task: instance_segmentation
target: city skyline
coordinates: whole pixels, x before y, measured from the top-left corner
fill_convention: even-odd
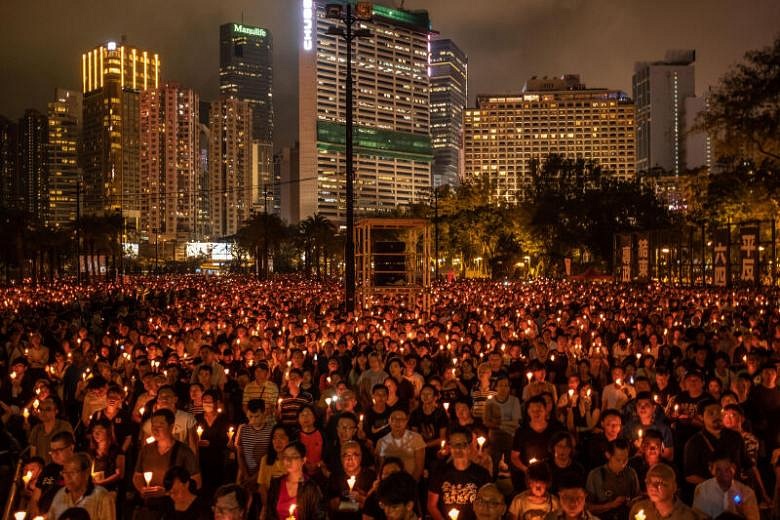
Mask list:
[[[697,50],[697,94],[702,93],[748,50],[768,46],[777,32],[780,4],[767,0],[751,2],[749,8],[732,1],[654,2],[652,6],[636,2],[600,1],[538,1],[494,0],[473,13],[469,1],[406,0],[406,9],[428,9],[434,30],[456,42],[469,57],[469,106],[473,106],[476,95],[516,92],[528,77],[577,73],[599,86],[631,92],[631,78],[634,62],[655,59],[668,49],[692,48]],[[180,16],[186,6],[173,2],[155,11],[154,23],[149,23],[145,0],[110,11],[99,10],[95,1],[81,0],[69,4],[67,11],[54,7],[54,2],[26,3],[13,0],[0,6],[0,60],[7,75],[17,81],[0,84],[0,114],[15,120],[29,107],[44,111],[55,88],[79,89],[81,81],[80,55],[86,50],[109,40],[119,40],[124,33],[136,45],[155,49],[166,64],[161,80],[177,82],[198,92],[205,101],[217,99],[219,86],[219,25],[236,21],[267,28],[274,37],[274,61],[279,64],[296,62],[300,43],[301,7],[297,1],[226,2],[186,4],[187,17]],[[276,146],[290,144],[297,138],[297,67],[276,67],[274,81],[277,127]],[[44,28],[48,38],[42,38],[32,27]],[[59,42],[53,52],[50,41]]]

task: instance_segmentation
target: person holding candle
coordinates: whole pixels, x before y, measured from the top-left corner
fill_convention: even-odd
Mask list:
[[[674,455],[673,444],[673,435],[671,430],[667,424],[662,410],[654,401],[650,392],[640,392],[635,399],[636,418],[627,420],[624,429],[626,437],[633,441],[634,444],[638,449],[641,445],[643,433],[650,429],[654,429],[662,435],[663,441],[663,450],[662,457],[667,460],[673,460]]]
[[[94,413],[90,419],[90,423],[103,420],[108,421],[111,426],[113,438],[124,453],[128,451],[132,442],[133,428],[132,421],[129,412],[122,407],[123,401],[124,393],[121,387],[114,385],[110,385],[106,393],[106,407]]]
[[[205,496],[210,496],[225,480],[223,468],[227,457],[228,433],[230,426],[227,416],[218,412],[220,405],[218,392],[212,389],[202,393],[201,401],[203,412],[195,417],[201,431],[198,440],[198,453],[200,466],[204,468],[214,468],[214,470],[203,472],[203,492]],[[267,439],[265,444],[267,448]]]
[[[673,468],[663,463],[659,463],[650,468],[646,476],[647,498],[636,501],[632,506],[628,515],[628,519],[639,520],[702,520],[709,517],[702,512],[686,505],[676,496],[677,488],[676,474]],[[758,520],[757,516],[750,520]]]
[[[574,460],[575,438],[572,433],[565,431],[559,431],[552,435],[549,444],[551,480],[550,490],[554,493],[558,491],[560,482],[573,476],[584,482],[586,475],[585,469],[578,461]]]
[[[299,436],[299,440],[306,448],[307,458],[304,470],[308,478],[314,478],[319,483],[324,483],[325,479],[322,471],[323,463],[323,450],[326,445],[326,440],[324,434],[317,426],[317,419],[315,411],[312,405],[304,405],[300,410],[298,414]]]
[[[304,406],[313,404],[313,398],[311,394],[302,390],[300,386],[302,381],[303,375],[300,369],[294,368],[289,370],[287,378],[287,387],[285,392],[280,396],[281,402],[279,406],[279,421],[287,426],[292,430],[297,432],[299,428],[298,419],[298,413]]]
[[[477,368],[477,372],[479,383],[471,390],[472,410],[473,417],[484,418],[484,410],[489,399],[493,399],[497,392],[492,388],[491,383],[492,370],[489,364],[483,363]]]
[[[486,469],[472,461],[470,455],[470,447],[472,440],[472,433],[465,430],[452,430],[449,435],[449,446],[452,459],[432,472],[428,486],[427,503],[427,511],[433,520],[446,520],[448,512],[454,509],[458,511],[460,519],[470,520],[474,518],[472,505],[479,489],[483,485],[491,482],[491,475]]]
[[[644,430],[638,452],[629,460],[629,466],[634,469],[637,474],[643,493],[645,491],[644,484],[646,475],[650,467],[666,461],[662,458],[663,446],[663,438],[661,433],[654,429]]]
[[[89,430],[90,434],[90,440],[88,454],[92,457],[93,463],[91,470],[91,475],[95,484],[114,492],[123,487],[125,471],[125,455],[121,448],[115,441],[110,421],[104,418],[93,421]]]
[[[540,395],[536,395],[528,400],[526,404],[526,422],[516,430],[513,440],[510,456],[513,486],[517,489],[523,489],[525,485],[525,473],[532,460],[543,461],[548,457],[548,445],[550,437],[560,429],[551,424],[548,420],[545,399]]]
[[[152,511],[161,511],[163,507],[163,498],[165,491],[163,485],[164,474],[173,466],[185,467],[199,487],[201,478],[196,456],[187,445],[175,439],[173,435],[173,429],[175,422],[175,416],[171,410],[164,408],[155,411],[150,419],[153,442],[144,444],[140,447],[133,477],[133,485],[143,501],[146,508]],[[148,473],[150,478],[146,479]]]
[[[411,413],[409,423],[412,430],[421,434],[426,444],[426,464],[429,468],[435,459],[439,450],[441,441],[446,438],[447,426],[448,422],[444,409],[437,404],[438,392],[431,384],[424,384],[419,395],[421,405]]]
[[[371,405],[366,411],[362,426],[366,439],[370,442],[372,446],[376,446],[376,443],[390,431],[390,427],[389,418],[392,411],[387,405],[387,388],[382,384],[378,384],[373,387]]]
[[[638,478],[633,469],[627,466],[630,451],[630,447],[627,441],[623,439],[615,439],[608,444],[606,453],[607,463],[591,470],[588,475],[586,483],[586,488],[592,500],[588,510],[603,520],[624,520],[628,511],[628,503],[639,494],[639,485]]]
[[[362,520],[362,511],[366,498],[376,479],[376,473],[362,464],[362,452],[361,447],[356,441],[348,440],[342,444],[340,452],[342,466],[331,474],[328,484],[328,493],[330,510],[337,518],[345,520]]]
[[[262,520],[314,520],[325,517],[325,509],[323,505],[323,496],[321,490],[313,480],[306,477],[304,473],[304,466],[306,462],[306,448],[301,442],[292,442],[285,447],[281,456],[285,469],[285,475],[272,479],[269,489],[267,500],[264,504],[260,518]]]

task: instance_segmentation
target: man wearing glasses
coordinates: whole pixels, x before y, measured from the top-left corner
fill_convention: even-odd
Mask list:
[[[700,520],[708,517],[704,514],[686,505],[676,496],[677,488],[676,476],[674,470],[666,464],[659,463],[649,469],[646,478],[646,485],[648,498],[635,502],[629,514],[628,518],[640,520]]]
[[[52,503],[49,513],[49,519],[57,520],[67,509],[74,507],[83,508],[90,514],[90,518],[105,520],[115,520],[115,506],[114,495],[110,493],[103,487],[95,486],[90,477],[91,459],[86,453],[76,453],[65,462],[62,472],[64,487],[58,491]]]
[[[214,504],[213,508],[214,516],[214,520],[245,520],[247,517],[247,512],[249,505],[249,497],[242,487],[235,484],[226,484],[217,489],[214,498]]]
[[[47,513],[56,494],[65,484],[61,473],[65,462],[73,456],[75,442],[72,432],[61,432],[52,436],[48,452],[52,461],[44,467],[37,480],[33,490],[30,505],[30,516]]]
[[[474,517],[477,520],[501,520],[503,519],[507,509],[506,503],[503,495],[495,484],[490,483],[481,487],[473,503]]]
[[[433,520],[445,520],[452,509],[459,511],[458,520],[471,520],[475,518],[474,511],[472,506],[481,487],[491,481],[490,473],[480,465],[472,463],[469,449],[471,445],[472,435],[469,431],[453,430],[449,436],[449,444],[452,460],[434,473],[430,480],[428,491],[427,506],[428,512]]]
[[[30,452],[31,456],[42,456],[47,463],[52,461],[50,454],[50,444],[55,435],[61,432],[73,433],[73,430],[69,422],[57,418],[59,408],[58,403],[52,398],[46,398],[41,403],[38,409],[39,415],[41,422],[32,428],[29,436]]]

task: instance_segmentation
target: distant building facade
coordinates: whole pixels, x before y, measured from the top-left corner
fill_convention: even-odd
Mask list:
[[[79,149],[81,142],[83,96],[82,92],[58,88],[55,92],[54,100],[48,104],[48,133],[47,156],[48,180],[48,200],[47,223],[56,228],[63,228],[75,222],[77,215],[77,193],[83,172],[79,166]]]
[[[434,158],[432,169],[434,187],[457,184],[462,173],[461,152],[463,141],[463,113],[467,104],[467,94],[468,68],[466,55],[451,39],[437,39],[430,42],[430,103],[431,135]]]
[[[481,95],[477,97],[477,107],[465,110],[464,131],[465,178],[489,182],[494,190],[493,196],[497,202],[516,203],[525,199],[532,187],[531,160],[543,161],[549,154],[556,154],[572,159],[578,158],[597,162],[606,174],[625,181],[635,177],[635,161],[634,106],[632,100],[622,91],[585,87],[576,74],[557,78],[529,79],[521,93],[504,96]]]

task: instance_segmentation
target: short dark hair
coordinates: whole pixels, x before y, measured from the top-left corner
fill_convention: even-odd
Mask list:
[[[169,426],[175,424],[175,413],[168,409],[158,409],[152,413],[151,418],[158,417],[163,417],[166,421]]]
[[[63,512],[59,517],[59,519],[64,520],[91,520],[90,516],[87,510],[83,508],[79,507],[70,507]]]
[[[387,505],[395,505],[413,503],[416,501],[417,484],[413,477],[404,471],[390,475],[379,483],[377,494],[380,502]]]
[[[50,443],[57,442],[62,442],[66,444],[66,446],[75,446],[75,440],[74,436],[71,432],[63,431],[59,432],[52,436]]]
[[[606,451],[609,455],[613,455],[617,449],[628,451],[630,448],[628,441],[622,438],[618,438],[609,442],[607,446]]]
[[[265,401],[262,399],[256,398],[258,399],[252,399],[248,401],[247,406],[248,410],[253,413],[261,412],[261,413],[265,412]]]

